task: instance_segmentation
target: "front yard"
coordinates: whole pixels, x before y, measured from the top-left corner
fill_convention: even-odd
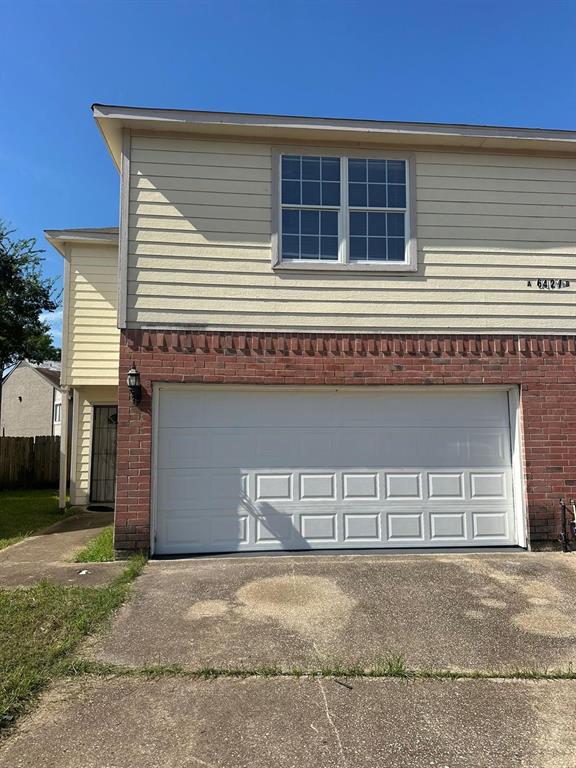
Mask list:
[[[106,586],[66,586],[46,580],[24,587],[0,590],[0,730],[12,724],[33,698],[51,679],[70,672],[73,666],[73,654],[81,640],[104,622],[125,600],[131,583],[141,570],[145,561],[137,556]],[[70,516],[58,510],[58,498],[54,490],[0,491],[0,550]],[[113,560],[112,527],[106,526],[76,551],[75,562],[103,562]],[[36,550],[38,557],[57,558],[53,546],[59,535],[70,535],[52,532]],[[25,553],[27,543],[16,549],[24,554],[24,568],[31,555]],[[68,561],[73,573],[78,570]]]
[[[28,588],[0,591],[0,728],[10,725],[37,692],[47,685],[50,680],[69,671],[73,652],[83,638],[103,623],[126,599],[131,581],[140,573],[145,562],[143,558],[136,558],[130,562],[125,572],[108,586],[95,588],[81,587],[69,587],[43,582]]]
[[[58,494],[52,489],[44,490],[18,490],[0,491],[0,550],[21,540],[26,537],[63,519],[68,513],[61,513],[58,508]]]

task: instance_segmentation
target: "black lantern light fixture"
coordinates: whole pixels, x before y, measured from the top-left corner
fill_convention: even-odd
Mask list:
[[[141,391],[140,374],[132,362],[132,366],[128,372],[127,377],[127,384],[130,394],[131,400],[134,405],[138,405],[141,400]]]

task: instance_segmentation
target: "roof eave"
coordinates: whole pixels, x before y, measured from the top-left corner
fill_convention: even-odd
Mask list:
[[[333,142],[384,143],[388,145],[456,147],[475,149],[510,149],[534,151],[576,152],[576,131],[553,130],[547,129],[424,123],[392,122],[350,119],[340,119],[161,109],[153,109],[93,104],[93,114],[115,163],[119,168],[123,129],[199,133],[209,133],[215,135],[249,137],[279,141],[324,139]]]
[[[108,233],[84,233],[67,230],[44,230],[44,234],[48,243],[54,247],[64,258],[67,258],[66,243],[88,244],[101,244],[105,243],[118,244],[118,234]]]

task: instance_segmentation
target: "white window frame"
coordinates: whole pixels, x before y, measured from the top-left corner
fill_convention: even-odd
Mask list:
[[[61,422],[62,403],[60,402],[56,402],[55,404],[54,402],[53,417],[53,423],[56,424],[60,424]]]
[[[276,270],[306,271],[311,270],[334,271],[404,272],[417,270],[416,212],[415,197],[415,162],[413,153],[400,153],[392,151],[378,151],[367,149],[339,149],[319,147],[278,146],[272,148],[272,267]],[[341,163],[341,201],[339,211],[339,235],[338,260],[304,259],[283,260],[281,254],[282,232],[282,217],[281,188],[282,182],[281,163],[283,155],[339,156]],[[349,217],[350,209],[348,205],[348,159],[381,159],[404,160],[406,164],[405,254],[405,261],[386,262],[373,260],[349,261]],[[315,209],[324,210],[324,206],[308,206]],[[378,208],[369,209],[362,210],[382,211]],[[293,206],[300,209],[307,206]],[[326,210],[334,209],[328,206]],[[360,210],[353,206],[353,210]]]

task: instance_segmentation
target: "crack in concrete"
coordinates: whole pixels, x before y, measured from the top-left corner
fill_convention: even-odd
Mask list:
[[[344,754],[343,747],[339,732],[330,712],[327,697],[321,680],[318,680],[319,685],[323,700],[326,716],[329,724],[334,734],[338,748],[340,761],[345,768],[347,768],[347,762]]]

